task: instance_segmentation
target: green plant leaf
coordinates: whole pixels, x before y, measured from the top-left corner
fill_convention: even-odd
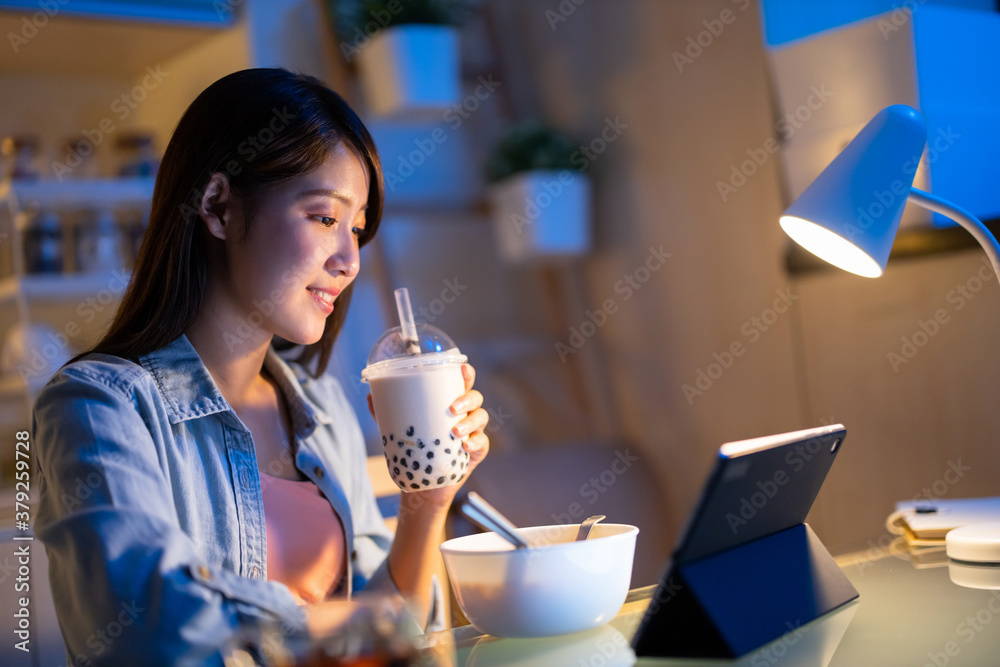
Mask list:
[[[447,25],[458,25],[467,17],[471,10],[470,0],[326,0],[328,15],[333,22],[335,31],[340,41],[346,43],[357,42],[359,36],[370,37],[382,29],[397,25],[416,24]]]
[[[573,162],[574,155],[579,149],[578,143],[568,136],[548,127],[536,120],[532,120],[508,127],[485,164],[486,177],[489,182],[497,182],[517,173],[534,170],[574,170],[578,168]]]

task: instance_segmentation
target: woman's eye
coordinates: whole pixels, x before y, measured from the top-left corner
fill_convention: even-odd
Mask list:
[[[321,216],[317,215],[312,217],[326,227],[330,227],[336,224],[337,222],[336,218],[325,216]]]
[[[361,238],[365,236],[367,230],[362,227],[353,227],[352,232],[357,238]]]

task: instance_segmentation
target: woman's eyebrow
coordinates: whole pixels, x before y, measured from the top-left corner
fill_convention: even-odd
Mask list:
[[[312,196],[322,196],[339,200],[349,205],[353,203],[353,198],[346,194],[332,189],[319,188],[302,191],[296,197],[297,200],[306,198]]]

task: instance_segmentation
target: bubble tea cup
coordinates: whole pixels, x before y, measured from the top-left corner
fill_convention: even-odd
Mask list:
[[[370,384],[373,406],[383,445],[387,466],[393,481],[404,491],[417,491],[459,484],[464,478],[469,466],[469,455],[462,445],[466,439],[453,436],[452,429],[465,415],[453,415],[450,409],[451,404],[466,392],[462,366],[466,360],[450,337],[434,326],[413,323],[406,290],[397,290],[397,303],[400,307],[402,326],[389,329],[375,343],[361,378]]]

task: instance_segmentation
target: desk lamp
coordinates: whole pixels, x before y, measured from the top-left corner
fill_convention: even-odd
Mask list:
[[[983,247],[995,271],[1000,279],[1000,245],[983,223],[967,211],[931,194],[912,187],[913,178],[925,147],[927,134],[925,121],[915,109],[905,105],[892,105],[879,112],[791,205],[780,218],[780,226],[799,245],[828,262],[857,275],[874,278],[882,275],[907,201],[952,218],[969,231]],[[978,563],[1000,563],[1000,524],[955,529],[948,534],[947,553],[952,559],[966,561],[971,557]]]

